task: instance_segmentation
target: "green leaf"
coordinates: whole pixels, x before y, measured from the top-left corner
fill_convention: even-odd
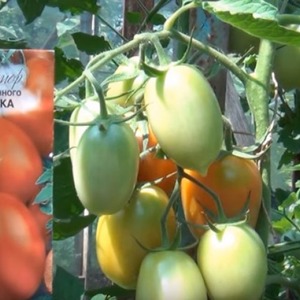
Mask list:
[[[126,12],[126,13],[125,17],[128,22],[134,24],[140,24],[142,21],[142,16],[140,12]]]
[[[38,17],[41,15],[48,1],[46,0],[35,0],[31,1],[25,0],[17,0],[17,2],[20,8],[21,9],[26,20],[26,24],[28,24],[32,22]]]
[[[300,44],[300,33],[292,29],[282,26],[280,26],[277,20],[278,9],[268,2],[261,0],[222,0],[218,1],[203,1],[203,8],[209,12],[217,16],[221,20],[248,33],[249,34],[261,38],[268,39],[274,42],[299,46]]]
[[[40,203],[52,201],[53,196],[52,192],[53,188],[53,184],[51,183],[47,183],[41,190],[35,198],[34,202],[36,203]]]
[[[84,291],[84,282],[71,274],[59,266],[57,266],[56,269],[55,275],[53,281],[53,300],[80,300],[82,295]]]
[[[59,165],[54,166],[53,181],[54,183],[53,188],[53,199],[54,213],[54,217],[59,219],[63,219],[79,215],[83,212],[84,208],[77,196],[77,194],[74,185],[72,173],[72,167],[71,162],[69,157],[66,157],[59,160]]]
[[[107,50],[111,49],[109,42],[103,37],[101,36],[95,36],[91,35],[81,32],[77,32],[72,34],[74,40],[78,49],[90,55],[93,55],[98,54]]]
[[[157,14],[159,13],[155,14],[151,19],[150,22],[154,25],[163,25],[165,23],[166,19],[162,14]]]
[[[86,227],[93,223],[97,216],[93,215],[88,215],[86,216],[75,216],[68,219],[61,220],[55,219],[53,221],[53,240],[60,240],[68,238],[74,236]]]
[[[99,4],[98,6],[97,4],[97,0],[83,0],[85,1],[79,0],[48,0],[48,5],[51,6],[57,7],[62,11],[68,11],[72,13],[73,14],[79,14],[85,11],[89,12],[93,14],[97,14],[97,13],[100,8]]]
[[[67,80],[70,82],[74,81],[77,78],[82,74],[84,68],[82,64],[79,60],[75,59],[67,59],[64,54],[62,50],[59,48],[55,48],[55,83],[57,84],[63,81],[63,80]]]
[[[52,168],[47,168],[39,178],[38,177],[37,184],[44,184],[50,181],[52,181],[52,176],[53,172]]]

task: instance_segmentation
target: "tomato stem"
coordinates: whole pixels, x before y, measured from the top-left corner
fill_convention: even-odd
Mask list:
[[[182,6],[177,10],[165,21],[164,26],[163,25],[164,30],[171,30],[179,16],[188,10],[199,7],[201,7],[202,3],[202,1],[192,1],[192,2],[183,6]]]
[[[98,96],[98,98],[100,106],[100,111],[99,113],[102,119],[107,119],[108,115],[105,99],[102,89],[101,85],[98,83],[96,79],[91,72],[88,69],[84,71],[86,77],[90,82],[93,86]]]
[[[91,59],[87,65],[85,71],[75,80],[67,86],[60,90],[55,92],[55,103],[61,97],[70,91],[85,80],[87,74],[87,70],[92,72],[98,69],[110,61],[116,56],[129,51],[137,47],[141,44],[149,42],[153,39],[153,36],[156,36],[160,39],[172,38],[177,40],[188,44],[191,43],[193,48],[200,50],[214,58],[240,79],[244,84],[250,75],[245,72],[235,63],[224,54],[213,48],[187,35],[175,30],[163,30],[158,32],[144,33],[138,34],[130,41],[118,47],[108,51],[100,53]]]
[[[168,234],[167,225],[167,221],[168,215],[169,213],[176,201],[178,201],[178,197],[175,196],[177,195],[173,192],[168,203],[164,212],[161,218],[161,224],[162,242],[162,247],[165,248],[169,248],[173,243],[174,245],[173,241],[170,241]],[[178,245],[180,242],[179,240]],[[179,238],[180,240],[180,237]]]
[[[268,107],[270,92],[270,86],[272,67],[274,55],[274,46],[269,40],[261,40],[257,62],[254,73],[246,82],[245,86],[247,99],[252,114],[254,118],[255,124],[256,140],[261,139],[265,134],[266,128],[269,128],[269,107]],[[263,193],[263,203],[260,212],[256,228],[266,247],[268,243],[269,229],[270,225],[268,216],[270,215],[271,206],[270,160],[270,152],[269,150],[265,152],[261,167],[262,179],[264,184]]]
[[[154,35],[151,41],[155,48],[157,53],[160,65],[168,65],[171,61],[170,59],[164,50],[160,42],[160,39],[155,35]]]
[[[233,149],[233,135],[232,126],[230,122],[230,120],[223,116],[224,133],[224,137],[225,145],[227,151],[232,151]]]

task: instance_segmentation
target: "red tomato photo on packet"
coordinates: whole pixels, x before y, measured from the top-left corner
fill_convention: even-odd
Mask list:
[[[53,145],[53,120],[54,104],[53,100],[54,82],[54,52],[50,50],[36,50],[32,49],[20,50],[8,49],[10,50],[0,50],[0,260],[1,264],[0,279],[0,300],[33,300],[48,294],[52,291],[48,276],[45,283],[45,273],[51,274],[51,266],[48,261],[52,248],[51,244],[52,190],[48,188],[51,181],[51,172]]]

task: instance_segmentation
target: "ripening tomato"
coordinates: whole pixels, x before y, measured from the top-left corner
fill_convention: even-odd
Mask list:
[[[74,153],[75,154],[72,160],[72,168],[75,188],[77,192],[78,196],[84,207],[88,209],[91,213],[98,215],[115,213],[119,210],[123,208],[130,198],[135,186],[137,177],[139,158],[139,151],[137,141],[133,131],[127,123],[123,122],[115,122],[112,116],[104,120],[99,119],[96,125],[91,126],[84,132]]]
[[[0,281],[0,300],[28,300],[35,292],[40,284],[43,277],[45,258],[45,245],[39,229],[35,221],[25,205],[17,197],[4,193],[0,193]]]
[[[53,101],[54,79],[54,61],[52,56],[48,52],[48,55],[33,57],[26,61],[26,65],[25,66],[27,69],[25,82],[23,87],[19,87],[19,94],[15,94],[13,98],[14,107],[2,107],[0,115],[12,121],[23,129],[31,138],[42,156],[46,157],[52,152],[53,142],[53,116],[54,106]]]
[[[99,265],[103,273],[111,280],[120,286],[127,289],[134,289],[136,285],[140,265],[147,252],[137,243],[140,242],[144,247],[152,249],[161,246],[162,239],[161,234],[161,220],[162,216],[165,211],[169,199],[165,192],[157,186],[144,187],[135,191],[128,205],[122,210],[112,215],[105,215],[100,217],[97,225],[96,242],[96,249]],[[171,208],[167,218],[167,228],[170,240],[174,239],[176,228],[176,221],[174,212]]]
[[[43,171],[42,161],[38,152],[28,135],[23,132],[23,130],[13,123],[3,118],[0,118],[0,135],[1,139],[0,146],[0,192],[4,192],[12,194],[18,197],[22,202],[27,203],[31,202],[40,189],[40,187],[35,183]]]
[[[262,190],[262,182],[260,173],[256,165],[253,161],[231,155],[227,155],[212,163],[206,176],[202,176],[198,172],[189,170],[184,170],[190,175],[209,188],[218,195],[224,210],[227,217],[235,217],[240,213],[246,202],[249,196],[249,208],[248,221],[251,226],[255,227],[257,220],[261,204]],[[191,223],[203,225],[207,223],[205,216],[205,208],[216,214],[217,210],[212,197],[203,189],[188,179],[184,177],[181,182],[181,193],[182,203],[186,220]],[[203,230],[190,226],[192,233],[197,237],[202,236]]]
[[[150,78],[146,84],[144,98],[149,123],[158,142],[167,156],[174,160],[180,167],[198,170],[201,173],[205,174],[209,165],[217,158],[223,142],[223,124],[221,111],[215,95],[211,87],[201,71],[195,67],[190,65],[183,64],[170,66],[164,74],[154,78]]]
[[[197,262],[199,266],[207,288],[210,299],[235,300],[257,300],[261,298],[264,289],[267,272],[267,257],[264,245],[257,233],[249,226],[246,224],[233,225],[235,224],[224,224],[220,225],[216,225],[219,231],[208,230],[200,240],[197,251]]]
[[[138,176],[137,181],[140,182],[152,182],[157,180],[161,180],[155,184],[161,188],[170,196],[174,188],[176,182],[177,176],[177,167],[175,163],[171,160],[167,158],[161,158],[156,155],[156,151],[154,147],[157,145],[157,141],[150,127],[149,128],[148,133],[144,134],[142,128],[137,128],[135,133],[138,141],[141,154],[140,155],[140,159]]]
[[[185,253],[180,251],[165,251],[148,253],[142,262],[139,274],[136,291],[136,300],[181,300],[185,299],[192,300],[207,300],[207,293],[203,278],[197,265],[191,257]]]

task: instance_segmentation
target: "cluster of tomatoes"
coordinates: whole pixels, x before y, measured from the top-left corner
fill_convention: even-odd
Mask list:
[[[223,144],[223,124],[221,111],[213,91],[200,70],[188,64],[173,64],[162,74],[144,81],[140,77],[145,78],[145,74],[109,83],[106,98],[107,115],[100,112],[106,107],[93,100],[84,100],[73,111],[70,121],[69,142],[75,188],[82,203],[91,213],[99,216],[96,234],[96,249],[99,265],[103,273],[113,282],[126,289],[136,290],[136,299],[208,299],[259,299],[263,292],[267,270],[266,252],[263,243],[253,228],[256,224],[261,204],[262,183],[259,170],[253,161],[229,154],[219,157]],[[178,242],[178,216],[173,206],[169,207],[169,199],[178,181],[179,192],[185,219],[198,243],[196,256],[180,248]],[[228,218],[237,217],[247,203],[249,220],[222,224],[216,223],[213,229],[200,227],[208,224],[208,216],[218,216],[218,206],[208,189],[213,191],[219,198],[225,214]],[[136,105],[146,110],[138,109],[137,115],[129,122],[122,120],[116,107],[128,107]],[[138,60],[134,57],[127,66],[121,66],[116,72],[129,72]],[[202,188],[199,183],[207,188]]]
[[[13,87],[15,92],[11,90],[8,84],[1,86],[1,97],[12,95],[18,95],[10,99],[10,107],[1,106],[0,125],[0,229],[0,300],[25,300],[30,299],[44,280],[48,288],[51,289],[50,276],[45,280],[44,275],[45,271],[46,257],[51,255],[49,248],[51,238],[50,231],[45,227],[51,216],[42,211],[39,204],[33,201],[43,186],[36,183],[43,172],[43,160],[48,158],[52,149],[53,127],[53,64],[52,53],[44,51],[26,50],[15,52],[10,58],[10,63],[1,64],[0,68],[7,77],[5,78],[7,83],[14,78],[16,70],[24,77],[19,79],[19,84]]]

